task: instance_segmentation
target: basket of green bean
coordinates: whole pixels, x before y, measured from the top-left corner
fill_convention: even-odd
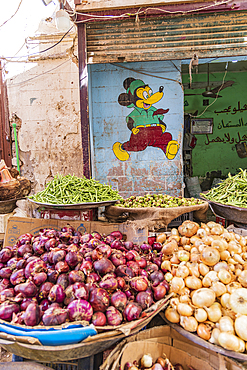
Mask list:
[[[233,176],[229,173],[227,178],[208,191],[207,193],[201,193],[200,195],[202,199],[207,201],[215,215],[225,218],[233,222],[237,222],[243,224],[247,224],[247,170],[240,169],[240,172]]]
[[[93,208],[110,205],[116,203],[116,201],[122,199],[118,192],[106,184],[102,184],[94,179],[88,179],[85,177],[80,178],[74,175],[66,175],[56,174],[54,179],[48,182],[44,190],[28,197],[30,201],[38,205],[46,207],[57,208],[75,209],[78,208]]]

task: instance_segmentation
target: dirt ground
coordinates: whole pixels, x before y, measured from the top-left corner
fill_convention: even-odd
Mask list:
[[[0,347],[0,362],[11,362],[12,360],[12,354],[9,352],[8,352],[4,349]]]

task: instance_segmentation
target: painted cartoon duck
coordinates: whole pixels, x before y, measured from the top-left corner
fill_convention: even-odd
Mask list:
[[[179,144],[176,140],[172,140],[172,135],[166,131],[166,125],[163,121],[164,116],[170,109],[157,109],[152,105],[161,100],[164,95],[164,87],[160,86],[158,92],[154,93],[150,87],[141,80],[130,77],[123,81],[123,83],[126,93],[121,93],[118,98],[118,101],[120,105],[130,108],[134,107],[134,109],[126,118],[127,126],[131,132],[129,140],[123,143],[115,142],[113,146],[113,151],[115,155],[119,160],[124,161],[128,160],[130,151],[136,152],[145,150],[149,146],[156,147],[162,149],[168,159],[170,160],[174,159],[179,149]]]

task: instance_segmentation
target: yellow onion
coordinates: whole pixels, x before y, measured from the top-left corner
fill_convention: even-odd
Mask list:
[[[233,256],[234,261],[235,261],[239,264],[243,265],[245,262],[242,258],[240,254],[235,253]]]
[[[240,244],[243,249],[245,247],[247,243],[246,239],[242,236],[240,236],[239,244]]]
[[[177,255],[178,260],[181,262],[185,262],[189,261],[190,257],[190,253],[188,251],[181,249],[183,250],[178,250]]]
[[[179,236],[178,230],[176,228],[172,228],[170,234],[174,236],[174,235]]]
[[[224,316],[220,318],[219,323],[219,328],[221,332],[228,332],[233,334],[235,333],[234,328],[234,323],[230,316]]]
[[[181,295],[180,296],[179,302],[180,301],[182,303],[191,303],[191,299],[189,295],[185,294]]]
[[[190,243],[190,238],[183,236],[182,236],[180,240],[180,244],[184,247],[185,245],[189,245]]]
[[[202,240],[201,239],[201,238],[196,235],[195,235],[190,238],[190,242],[197,247],[201,244],[203,244]]]
[[[181,303],[179,302],[177,306],[177,310],[180,315],[185,316],[192,316],[193,314],[193,310],[191,306],[189,304],[185,303]]]
[[[223,234],[224,231],[224,227],[222,225],[218,224],[216,224],[216,225],[212,227],[210,231],[211,231],[211,235],[219,235]]]
[[[230,257],[230,252],[226,250],[221,252],[220,253],[220,259],[223,261],[227,261]]]
[[[220,269],[222,270],[218,271],[218,277],[219,279],[222,283],[227,285],[228,284],[231,282],[232,277],[230,273],[230,272],[225,269]]]
[[[216,297],[215,293],[212,289],[206,288],[202,288],[195,291],[194,292],[192,298],[192,302],[195,306],[200,307],[210,307],[215,301]]]
[[[209,227],[211,233],[211,229],[215,226],[217,226],[217,223],[213,221],[209,221],[207,224],[208,228]]]
[[[166,233],[161,233],[157,235],[156,238],[156,242],[158,242],[162,244],[166,241],[167,237]]]
[[[205,277],[210,279],[212,283],[213,282],[219,281],[218,275],[216,271],[212,270],[208,272],[205,276]]]
[[[176,309],[178,304],[180,301],[178,297],[172,297],[170,301],[170,306]]]
[[[187,266],[180,264],[182,265],[179,265],[176,271],[176,276],[179,277],[183,278],[184,279],[188,276],[190,272]]]
[[[151,355],[149,354],[144,354],[141,359],[140,361],[141,367],[146,368],[150,368],[153,364],[153,360]]]
[[[211,336],[210,329],[206,324],[204,324],[200,323],[197,328],[197,333],[199,337],[205,340],[209,340]]]
[[[169,307],[168,307],[165,312],[165,315],[166,319],[172,323],[179,323],[180,321],[180,316],[178,312],[177,312],[175,308]]]
[[[201,228],[205,230],[208,235],[210,232],[210,228],[206,225],[208,224],[202,223],[201,224]]]
[[[206,276],[204,276],[202,280],[202,283],[203,287],[208,288],[210,288],[212,284],[212,282],[210,278]]]
[[[219,282],[213,282],[211,288],[215,293],[217,298],[218,297],[222,296],[225,292],[226,294],[226,287],[223,283]]]
[[[222,312],[219,304],[217,303],[215,303],[209,307],[205,307],[206,312],[207,310],[208,319],[213,322],[218,322],[222,315]]]
[[[247,341],[247,316],[245,315],[240,315],[242,316],[237,316],[237,317],[234,324],[236,333],[239,337],[245,341]]]
[[[213,240],[211,244],[212,247],[217,249],[220,252],[222,252],[228,248],[228,244],[224,239],[220,238],[213,238]]]
[[[184,221],[183,224],[178,227],[179,234],[183,236],[190,237],[191,237],[196,234],[198,229],[199,229],[199,225],[196,223],[192,221],[186,220],[188,221]]]
[[[202,238],[203,243],[208,246],[210,246],[213,240],[214,240],[212,236],[211,235],[207,235],[207,236]]]
[[[173,276],[170,272],[169,272],[167,272],[164,276],[165,280],[169,283],[171,280],[172,282]]]
[[[206,237],[207,235],[207,231],[201,227],[201,229],[200,227],[197,231],[197,234],[196,235],[200,238]]]
[[[197,320],[192,316],[186,317],[188,316],[180,316],[180,325],[186,330],[190,332],[195,332],[197,330],[198,324]]]
[[[220,255],[219,251],[215,248],[209,247],[205,247],[201,254],[201,261],[205,264],[209,266],[214,266],[220,259]]]
[[[187,266],[189,269],[190,276],[191,275],[198,277],[200,276],[198,265],[198,263],[194,262],[190,262],[192,263],[188,263]]]
[[[200,289],[202,286],[202,281],[200,279],[193,275],[194,276],[187,276],[185,279],[185,283],[186,287],[188,287],[190,289],[197,290],[195,289]]]
[[[175,252],[170,259],[171,264],[179,264],[180,262]]]
[[[173,240],[174,240],[178,243],[180,240],[180,236],[176,235],[172,235],[168,237],[167,241],[169,242]]]
[[[194,315],[197,321],[201,323],[202,322],[206,321],[208,317],[207,314],[207,312],[202,308],[197,308],[195,311]]]
[[[198,265],[199,273],[203,276],[205,276],[209,271],[209,267],[203,263],[201,263]]]
[[[229,293],[225,293],[221,296],[220,300],[222,307],[226,308],[230,308],[229,303],[230,294]]]
[[[243,272],[242,270],[238,277],[238,280],[243,287],[246,288],[247,288],[247,270],[243,270]]]
[[[237,352],[244,352],[245,348],[245,344],[243,350],[243,345],[241,342],[242,340],[233,334],[225,332],[221,332],[218,337],[218,341],[221,346],[226,349],[229,350]]]
[[[223,269],[226,270],[228,270],[228,265],[225,261],[221,261],[219,262],[215,265],[213,269],[214,269],[214,271],[218,272]]]
[[[171,255],[177,250],[177,246],[178,246],[176,241],[174,239],[169,242],[164,244],[163,243],[162,253],[165,255]]]
[[[209,340],[210,343],[214,344],[219,345],[218,339],[220,332],[219,328],[215,328],[212,330],[211,337]]]
[[[242,251],[240,244],[238,244],[235,240],[234,242],[233,240],[229,242],[228,245],[228,250],[231,254],[232,252],[235,253],[241,253]]]
[[[233,312],[244,315],[247,315],[247,289],[245,288],[241,288],[234,290],[231,294],[229,300],[229,305]]]
[[[176,277],[177,276],[173,277],[173,278],[170,283],[170,291],[174,293],[178,293],[185,287],[185,283],[183,279],[180,277]]]

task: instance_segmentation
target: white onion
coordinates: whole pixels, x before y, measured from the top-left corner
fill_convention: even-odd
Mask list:
[[[192,316],[188,317],[185,316],[181,316],[180,319],[180,325],[186,330],[190,332],[195,332],[197,330],[198,324],[197,320]]]
[[[223,269],[226,270],[228,270],[228,265],[225,261],[221,261],[217,263],[214,267],[214,271],[218,272]]]
[[[166,319],[172,323],[179,323],[180,321],[180,316],[176,310],[175,308],[169,307],[168,307],[165,312],[165,315]]]
[[[215,328],[212,330],[211,337],[209,340],[210,343],[214,344],[219,345],[218,339],[220,332],[219,328]]]
[[[153,362],[152,356],[149,354],[144,354],[142,357],[140,363],[141,361],[141,366],[145,368],[150,368],[152,366]]]
[[[225,269],[222,269],[218,271],[218,277],[220,281],[224,284],[229,284],[231,281],[232,277],[230,273],[230,272]]]
[[[225,293],[226,293],[226,286],[221,282],[213,282],[212,287],[211,285],[211,289],[215,292],[216,296],[216,297],[220,297],[221,296]]]
[[[231,294],[232,293],[237,289],[242,288],[242,285],[238,282],[234,281],[230,283],[227,285],[227,292]]]
[[[195,291],[192,297],[192,302],[195,306],[200,307],[210,307],[215,301],[216,296],[214,291],[212,289],[206,288],[202,288]]]
[[[202,276],[205,276],[209,271],[209,267],[206,265],[202,263],[201,262],[198,266],[199,272]]]
[[[229,300],[229,305],[232,310],[236,313],[243,314],[241,315],[246,315],[247,313],[247,289],[245,288],[241,288],[234,290],[231,294]]]
[[[246,341],[247,341],[247,317],[246,315],[237,316],[237,317],[235,321],[235,330],[238,336],[242,339]]]
[[[196,319],[198,322],[202,322],[206,321],[208,317],[207,316],[207,312],[202,308],[197,308],[195,311],[194,315]]]
[[[194,290],[199,289],[202,287],[202,283],[201,279],[200,279],[193,275],[194,276],[187,276],[185,279],[185,283],[186,287],[187,287]]]
[[[247,288],[247,270],[243,270],[243,272],[242,270],[238,277],[238,280],[244,288]]]
[[[228,350],[231,350],[237,352],[243,352],[243,347],[241,341],[241,339],[234,335],[230,333],[225,332],[221,332],[218,337],[218,341],[220,345],[224,348]]]
[[[179,302],[177,306],[177,310],[180,315],[183,316],[191,316],[193,315],[193,311],[192,307],[188,304],[187,303],[183,303]]]
[[[219,328],[221,332],[228,332],[234,334],[235,334],[234,327],[234,323],[232,319],[228,316],[224,316],[220,318],[219,323]]]
[[[225,293],[221,296],[220,300],[222,307],[226,308],[230,308],[229,303],[230,293]]]
[[[222,312],[220,307],[221,306],[216,303],[214,303],[214,304],[207,308],[206,306],[205,309],[207,311],[208,319],[213,322],[218,322],[219,320],[222,316]]]
[[[170,291],[174,293],[178,293],[185,287],[185,283],[183,279],[180,277],[176,277],[176,276],[171,280],[170,285]]]

